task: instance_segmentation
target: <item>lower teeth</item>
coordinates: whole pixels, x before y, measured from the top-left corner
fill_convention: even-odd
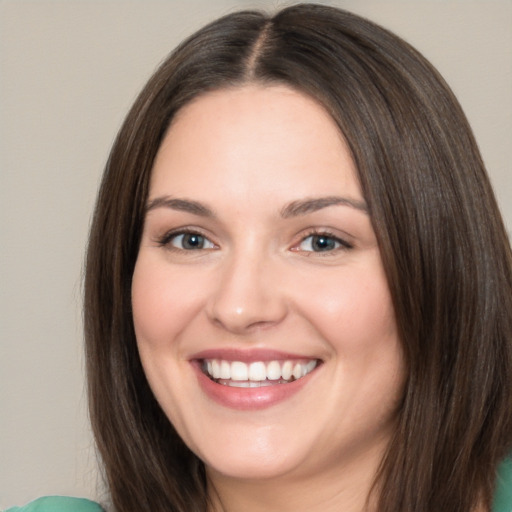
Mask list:
[[[211,379],[215,382],[222,385],[231,387],[248,388],[266,387],[274,385],[283,384],[287,384],[292,382],[295,380],[293,377],[289,380],[282,379],[276,380],[252,381],[238,381],[223,379]]]

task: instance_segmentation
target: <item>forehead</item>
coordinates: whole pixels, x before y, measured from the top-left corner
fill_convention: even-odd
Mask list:
[[[285,86],[246,85],[241,87],[218,90],[200,96],[181,109],[171,124],[155,159],[151,182],[151,190],[173,187],[178,190],[194,183],[196,189],[209,187],[212,193],[214,187],[226,187],[230,184],[258,190],[297,187],[297,193],[307,193],[307,188],[314,185],[318,194],[329,194],[334,183],[340,185],[359,196],[357,173],[349,149],[335,121],[321,104],[309,96]]]

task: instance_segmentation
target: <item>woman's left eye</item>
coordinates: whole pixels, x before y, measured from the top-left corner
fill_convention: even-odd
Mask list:
[[[202,235],[197,233],[179,233],[172,236],[168,242],[172,247],[183,250],[193,250],[212,249],[216,247],[209,239]]]
[[[343,248],[347,249],[352,247],[351,245],[344,241],[338,238],[328,234],[314,234],[308,236],[302,240],[298,247],[299,250],[307,252],[327,252]]]

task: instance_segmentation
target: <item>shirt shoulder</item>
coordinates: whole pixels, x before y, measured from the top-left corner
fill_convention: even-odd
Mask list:
[[[104,512],[102,508],[96,503],[86,499],[58,496],[49,496],[40,498],[24,506],[8,508],[5,512]]]
[[[512,512],[512,458],[509,458],[502,463],[499,469],[496,486],[496,490],[493,507],[493,512]]]

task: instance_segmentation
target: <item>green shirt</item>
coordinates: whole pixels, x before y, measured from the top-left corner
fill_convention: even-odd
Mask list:
[[[496,484],[496,491],[493,506],[493,512],[512,512],[512,458],[505,460],[500,467]]]
[[[40,498],[22,507],[14,507],[7,510],[4,512],[103,512],[103,510],[98,504],[86,499],[68,497],[56,496],[49,496]]]
[[[55,497],[43,497],[23,507],[13,507],[4,512],[103,512],[103,509],[97,504],[91,501],[85,499],[53,496]],[[497,487],[492,512],[512,512],[512,459],[508,459],[501,465],[497,480]]]

